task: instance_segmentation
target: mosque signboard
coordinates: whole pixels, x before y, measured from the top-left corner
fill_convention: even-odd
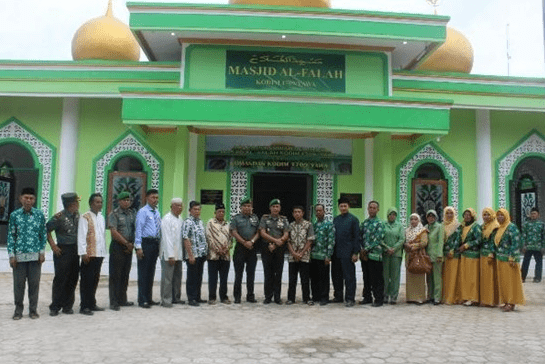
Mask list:
[[[305,92],[326,92],[345,93],[345,54],[325,54],[294,52],[273,52],[265,51],[259,52],[226,50],[226,89],[244,89],[277,90]]]
[[[343,140],[313,138],[250,136],[217,136],[211,135],[206,137],[206,162],[205,167],[207,171],[273,171],[293,173],[319,173],[352,174],[352,148],[351,143]]]

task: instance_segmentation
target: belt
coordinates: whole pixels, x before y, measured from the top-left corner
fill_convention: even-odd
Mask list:
[[[160,239],[155,237],[146,237],[142,238],[143,243],[144,241],[152,243],[159,243],[160,241]]]

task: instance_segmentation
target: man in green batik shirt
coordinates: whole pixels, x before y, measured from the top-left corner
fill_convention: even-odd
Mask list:
[[[542,276],[542,268],[543,254],[545,251],[545,223],[539,219],[539,210],[535,207],[531,209],[530,216],[530,220],[523,224],[522,231],[522,252],[524,255],[521,271],[522,275],[522,281],[524,282],[528,273],[529,266],[532,256],[533,256],[536,262],[535,267],[535,272],[533,281],[536,283],[540,283]]]
[[[443,260],[444,238],[444,225],[437,222],[438,216],[435,210],[429,210],[426,215],[427,223],[426,227],[429,231],[428,236],[428,243],[426,250],[432,262],[432,273],[427,275],[428,297],[428,301],[438,306],[441,302],[442,294],[442,272]]]
[[[314,245],[311,251],[310,274],[311,282],[312,300],[319,303],[323,306],[329,304],[330,276],[330,267],[331,257],[334,251],[335,239],[335,230],[332,221],[325,220],[325,209],[323,204],[316,204],[315,211],[316,221],[313,226],[315,235]]]
[[[360,228],[362,240],[361,263],[364,284],[363,295],[363,299],[359,304],[367,304],[371,303],[375,307],[379,307],[383,305],[384,299],[384,288],[383,265],[382,261],[383,255],[383,250],[389,248],[384,241],[385,231],[384,222],[378,218],[379,204],[376,200],[368,203],[368,213],[369,217],[362,223]]]
[[[387,221],[385,224],[385,235],[384,242],[388,247],[383,254],[383,273],[385,288],[385,303],[396,304],[398,296],[400,283],[400,273],[403,251],[403,246],[405,239],[405,233],[402,225],[397,219],[398,214],[396,209],[393,207],[387,211]]]

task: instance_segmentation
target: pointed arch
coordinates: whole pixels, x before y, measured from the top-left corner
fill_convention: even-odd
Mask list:
[[[27,149],[31,154],[38,172],[37,205],[44,213],[47,218],[52,208],[55,164],[56,158],[56,148],[45,139],[38,135],[16,118],[12,117],[0,125],[0,144],[10,143],[17,143]]]
[[[417,149],[398,165],[396,170],[397,182],[397,203],[399,210],[399,214],[400,222],[406,225],[408,223],[407,219],[412,201],[411,200],[411,184],[416,172],[421,165],[427,163],[432,163],[438,166],[443,172],[445,177],[448,181],[448,204],[454,207],[458,211],[459,206],[462,196],[462,186],[461,182],[462,174],[461,167],[455,162],[439,147],[435,143],[430,142]]]
[[[509,182],[513,177],[516,166],[524,159],[528,157],[534,156],[545,159],[545,137],[540,133],[534,129],[517,142],[514,147],[497,159],[496,164],[496,206],[499,208],[505,208],[509,209],[508,203],[510,199]]]
[[[158,190],[161,196],[162,192],[163,161],[144,140],[144,139],[130,129],[118,138],[109,146],[100,153],[93,161],[93,171],[91,185],[92,192],[98,192],[107,197],[107,189],[108,185],[107,181],[108,173],[119,158],[126,156],[131,156],[136,158],[142,162],[145,171],[148,172],[148,188],[153,188]]]

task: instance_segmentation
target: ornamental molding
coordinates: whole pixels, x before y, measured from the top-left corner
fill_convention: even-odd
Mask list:
[[[448,197],[449,205],[458,211],[460,195],[460,178],[461,174],[459,168],[452,163],[441,151],[436,148],[433,144],[429,143],[424,146],[419,150],[409,159],[404,162],[399,169],[398,175],[399,213],[400,221],[406,225],[408,224],[407,218],[409,214],[409,203],[412,186],[412,179],[417,169],[421,164],[426,162],[433,163],[440,166],[445,173],[445,177],[448,181]]]
[[[507,193],[509,181],[508,180],[512,174],[514,167],[523,159],[532,154],[539,154],[545,156],[545,141],[541,135],[534,131],[531,135],[521,142],[509,153],[499,159],[497,163],[498,185],[498,208],[507,208],[508,203],[507,198]]]
[[[334,184],[334,174],[318,174],[316,177],[317,182],[316,185],[316,204],[323,204],[325,208],[325,219],[333,220]]]
[[[154,156],[153,152],[136,138],[133,134],[129,133],[104,153],[95,163],[95,171],[94,191],[97,192],[102,193],[103,196],[107,196],[107,182],[106,182],[108,170],[107,168],[113,160],[117,159],[121,155],[127,152],[137,153],[142,157],[151,172],[151,185],[147,188],[160,190],[160,177],[162,173],[162,163]]]
[[[28,148],[33,151],[40,165],[35,168],[39,168],[40,172],[38,176],[38,189],[41,189],[40,207],[46,217],[49,217],[50,202],[52,194],[53,170],[54,156],[55,152],[54,148],[46,143],[36,136],[29,130],[13,118],[13,119],[0,128],[0,142],[4,139],[18,139]]]
[[[231,219],[236,215],[240,213],[240,201],[247,196],[248,186],[248,182],[249,176],[247,172],[232,172],[230,178],[230,213]]]

